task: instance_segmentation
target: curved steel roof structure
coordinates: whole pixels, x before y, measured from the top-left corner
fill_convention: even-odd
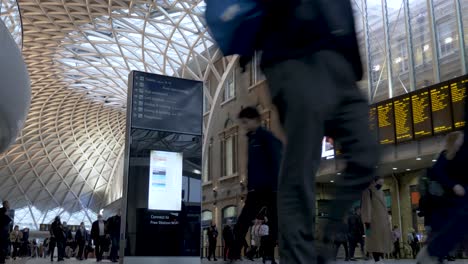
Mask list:
[[[31,78],[33,94],[31,109],[25,127],[14,146],[0,156],[0,199],[8,199],[16,210],[15,221],[21,225],[37,229],[41,223],[48,223],[57,215],[61,215],[63,220],[75,225],[84,220],[88,225],[100,209],[121,196],[122,158],[124,141],[127,76],[132,69],[205,81],[208,75],[213,74],[218,80],[220,89],[237,58],[222,58],[219,50],[214,47],[203,21],[204,0],[107,0],[18,0],[22,23],[18,12],[2,13],[2,20],[10,21],[11,32],[18,38],[23,34],[23,53]],[[219,96],[219,90],[212,96],[205,88],[207,101],[212,106]],[[221,70],[213,64],[221,58],[224,64]],[[13,0],[0,0],[10,6],[17,6]]]

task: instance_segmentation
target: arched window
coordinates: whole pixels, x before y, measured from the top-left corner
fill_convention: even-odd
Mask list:
[[[203,211],[201,217],[202,228],[206,228],[210,226],[213,220],[213,213],[211,211],[205,210],[207,211]]]
[[[227,224],[228,220],[231,220],[233,224],[236,223],[237,219],[237,206],[226,206],[222,211],[222,223],[223,225]]]

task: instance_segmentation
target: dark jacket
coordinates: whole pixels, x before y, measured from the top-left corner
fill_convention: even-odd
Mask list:
[[[75,237],[75,241],[79,243],[81,242],[85,242],[89,241],[89,234],[87,230],[85,229],[83,229],[83,231],[79,228],[76,232]]]
[[[100,235],[99,225],[99,221],[95,221],[94,223],[93,221],[91,232],[91,238],[95,241],[97,241],[99,239]],[[107,235],[108,233],[108,231],[106,227],[106,221],[104,221],[104,234]]]
[[[118,237],[120,236],[121,220],[121,216],[116,215],[112,217],[110,217],[107,221],[107,226],[110,236],[114,237]]]
[[[429,171],[430,174],[429,177],[434,180],[441,184],[444,189],[450,194],[454,194],[452,190],[455,185],[459,184],[466,187],[468,186],[468,177],[465,177],[466,167],[466,162],[468,159],[468,145],[464,144],[460,148],[453,160],[447,160],[444,152],[442,152],[436,162],[433,166]]]
[[[364,228],[361,217],[360,216],[356,214],[353,214],[349,216],[348,221],[348,227],[350,239],[356,240],[362,238],[364,234]]]
[[[64,227],[65,239],[68,240],[73,240],[73,236],[72,232],[68,226],[66,227]]]
[[[270,132],[262,127],[260,127],[254,132],[247,133],[248,139],[248,190],[250,191],[254,190],[259,191],[277,191],[279,169],[281,161],[282,143]]]
[[[223,230],[222,236],[226,243],[229,243],[234,241],[234,237],[233,230],[230,225],[226,225]]]
[[[60,221],[54,221],[51,226],[51,233],[57,241],[61,241],[65,240],[65,235],[64,231],[63,226]]]
[[[0,208],[0,234],[1,238],[3,238],[8,237],[10,230],[10,225],[12,221],[12,219],[6,213],[6,209],[4,208]]]
[[[351,1],[338,1],[316,0],[309,1],[299,0],[273,0],[266,3],[267,16],[263,31],[259,36],[258,45],[263,52],[262,59],[262,66],[267,66],[284,60],[300,58],[313,53],[323,50],[331,50],[336,51],[341,54],[349,61],[353,68],[356,76],[356,81],[362,78],[363,71],[354,24],[354,20]],[[337,35],[332,35],[331,31],[339,31],[343,34]],[[300,18],[299,14],[306,14],[306,17]],[[338,26],[335,28],[328,28],[332,24]],[[309,5],[302,4],[305,2],[311,3]]]
[[[217,241],[218,233],[217,228],[215,227],[210,227],[208,230],[207,234],[209,242],[211,243],[215,243]]]

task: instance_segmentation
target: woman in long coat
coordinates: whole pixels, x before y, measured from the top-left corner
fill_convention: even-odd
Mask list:
[[[365,243],[367,252],[372,253],[376,263],[381,263],[380,260],[384,255],[392,252],[392,233],[384,194],[382,190],[383,182],[384,182],[382,178],[375,178],[369,187],[369,188],[364,191],[362,196],[361,213],[362,221],[365,225],[366,239]]]

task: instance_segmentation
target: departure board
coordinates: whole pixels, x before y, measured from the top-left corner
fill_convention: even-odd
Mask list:
[[[413,139],[413,128],[411,110],[411,99],[409,95],[395,99],[393,103],[394,105],[395,129],[395,134],[397,143],[408,141]]]
[[[451,131],[453,127],[452,124],[452,117],[450,97],[450,86],[447,82],[437,87],[429,89],[430,92],[432,117],[433,129],[434,134],[438,134],[446,132]]]
[[[430,103],[429,90],[425,89],[417,92],[411,95],[412,107],[412,111],[414,135],[415,139],[418,139],[423,137],[432,135],[432,125],[431,116]]]
[[[465,127],[465,118],[464,114],[466,94],[466,87],[468,83],[468,78],[461,78],[450,83],[451,96],[451,100],[453,113],[453,124],[455,129],[459,129]]]
[[[369,129],[372,134],[374,140],[378,141],[377,134],[377,125],[378,127],[377,118],[377,107],[375,106],[371,106],[369,109]]]
[[[378,127],[379,140],[380,144],[391,144],[395,143],[395,121],[393,107],[393,102],[385,102],[377,105]]]

